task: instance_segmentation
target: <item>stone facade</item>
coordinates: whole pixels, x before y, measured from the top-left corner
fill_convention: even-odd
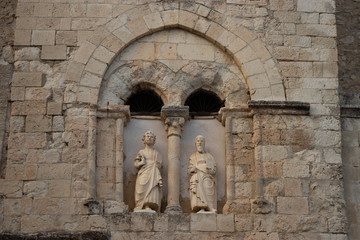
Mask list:
[[[357,37],[339,37],[340,32],[351,28],[337,28],[336,21],[346,15],[347,4],[333,0],[228,0],[194,1],[118,0],[91,1],[17,0],[16,7],[13,48],[3,47],[1,65],[8,68],[4,83],[11,79],[11,95],[7,96],[6,88],[0,111],[3,120],[0,130],[5,152],[1,162],[3,177],[0,182],[0,237],[32,239],[60,238],[83,239],[218,239],[356,239],[359,235],[358,137],[359,131],[358,108],[344,105],[357,104],[357,89],[353,87],[351,70],[357,68],[347,62],[348,50],[337,46],[337,42],[344,43]],[[161,213],[133,213],[134,172],[127,166],[134,161],[126,147],[126,129],[137,116],[132,116],[125,102],[139,88],[152,89],[165,103],[160,117],[145,118],[147,127],[162,126],[162,134],[167,137],[160,145],[169,150],[165,154],[163,174],[165,179]],[[188,130],[200,135],[202,130],[183,127],[189,120],[188,110],[183,106],[187,98],[198,89],[210,90],[226,103],[215,118],[222,124],[219,131],[223,138],[206,139],[215,145],[221,139],[222,150],[209,149],[217,153],[218,181],[218,214],[210,215],[190,213],[186,174],[186,153],[192,151],[183,143]],[[168,204],[181,212],[164,212]],[[7,100],[11,101],[11,109],[7,110]],[[336,16],[336,7],[343,10]]]

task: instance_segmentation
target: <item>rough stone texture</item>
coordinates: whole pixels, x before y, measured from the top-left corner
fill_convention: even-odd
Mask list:
[[[359,25],[360,21],[358,17],[360,13],[360,3],[357,1],[350,1],[336,0],[336,7],[337,11],[336,18],[338,35],[337,36],[339,67],[339,94],[341,105],[343,106],[342,115],[342,138],[343,144],[342,153],[342,157],[344,173],[344,184],[345,196],[347,207],[347,213],[349,224],[349,239],[356,239],[360,237],[360,232],[359,228],[360,220],[360,215],[359,211],[360,201],[358,194],[360,186],[359,183],[359,173],[358,169],[360,164],[359,159],[359,116],[358,109],[360,101],[359,68],[358,69],[359,61],[358,56],[360,49],[360,39],[358,35],[360,29]]]
[[[6,146],[5,148],[7,136],[6,131],[8,124],[8,101],[10,98],[10,88],[9,83],[11,82],[11,78],[13,70],[14,55],[12,46],[14,41],[14,30],[15,12],[17,1],[6,0],[0,2],[0,90],[0,156],[0,176],[4,175],[4,170],[6,163],[6,155],[5,157]]]
[[[338,36],[337,37],[339,60],[339,86],[341,101],[342,104],[354,104],[358,105],[360,102],[360,86],[359,81],[360,71],[358,67],[360,61],[355,57],[359,55],[360,44],[360,40],[358,35],[360,22],[359,18],[353,16],[359,16],[360,12],[360,3],[357,1],[353,1],[337,0],[336,3],[337,13],[336,15]]]

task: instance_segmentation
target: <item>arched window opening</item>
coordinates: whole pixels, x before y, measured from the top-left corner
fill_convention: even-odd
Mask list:
[[[190,95],[185,102],[185,106],[189,106],[189,110],[191,117],[198,116],[216,116],[221,107],[224,107],[224,101],[223,101],[214,93],[210,91],[200,89]]]
[[[130,105],[130,109],[131,115],[146,115],[155,116],[160,115],[161,109],[164,104],[160,96],[152,90],[146,89],[141,89],[132,94],[127,100],[125,104],[126,105]]]

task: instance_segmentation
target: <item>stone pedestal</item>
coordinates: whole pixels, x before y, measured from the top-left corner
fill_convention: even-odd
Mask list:
[[[180,193],[180,144],[181,134],[185,120],[189,113],[188,107],[172,106],[166,106],[168,107],[163,107],[161,113],[162,117],[165,122],[168,135],[168,189],[167,206],[165,212],[182,212],[180,205],[179,199]]]

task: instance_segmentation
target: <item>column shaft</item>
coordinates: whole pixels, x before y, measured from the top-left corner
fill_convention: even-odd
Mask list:
[[[168,195],[167,202],[168,200],[167,210],[170,211],[181,211],[180,202],[179,204],[180,188],[180,136],[176,135],[170,135],[168,138]]]
[[[96,110],[94,109],[89,109],[89,113],[88,132],[88,152],[87,173],[87,178],[88,176],[87,185],[87,198],[90,199],[95,199],[96,197]]]
[[[123,202],[123,173],[123,132],[124,120],[120,118],[116,120],[116,137],[115,135],[116,141],[116,152],[115,179],[115,200],[119,202]]]

